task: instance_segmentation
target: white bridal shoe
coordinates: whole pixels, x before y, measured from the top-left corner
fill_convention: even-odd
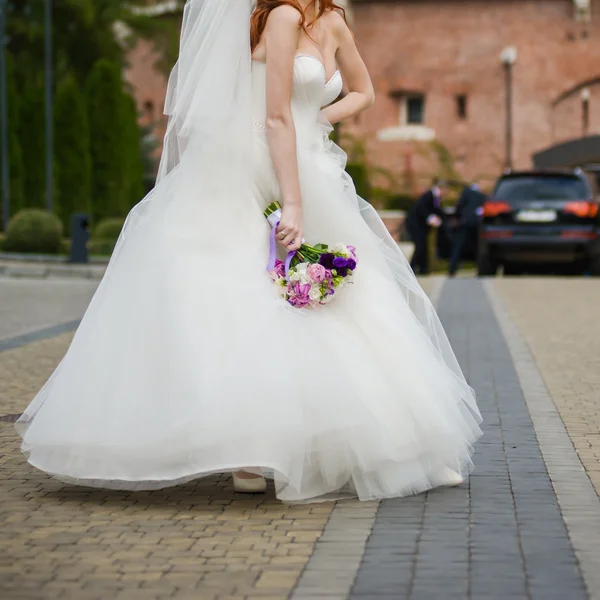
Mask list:
[[[441,471],[438,478],[438,486],[453,487],[460,485],[464,482],[464,478],[458,473],[448,467],[444,467]]]
[[[246,493],[265,493],[267,486],[264,476],[260,476],[248,478],[241,477],[234,471],[232,475],[235,492]]]

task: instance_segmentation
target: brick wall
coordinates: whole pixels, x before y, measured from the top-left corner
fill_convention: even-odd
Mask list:
[[[400,125],[399,92],[419,92],[425,95],[425,126],[435,132],[435,138],[449,150],[462,177],[492,179],[503,169],[505,152],[504,70],[499,61],[499,54],[505,46],[516,46],[519,58],[514,67],[514,161],[517,168],[531,167],[531,153],[544,147],[582,134],[582,86],[589,82],[589,133],[600,133],[600,0],[592,0],[591,20],[588,24],[576,21],[572,0],[468,0],[456,1],[434,0],[354,0],[353,24],[357,42],[374,81],[377,97],[374,107],[347,126],[346,130],[368,141],[371,161],[400,175],[409,163],[423,181],[438,170],[438,162],[429,142],[378,141],[378,132]],[[457,114],[457,95],[467,96],[467,117],[463,121]]]
[[[504,73],[498,57],[504,47],[511,45],[517,47],[518,57],[514,70],[514,160],[517,168],[531,166],[531,153],[551,144],[583,135],[582,89],[589,90],[588,133],[600,133],[600,0],[592,0],[592,20],[587,24],[575,20],[572,0],[353,0],[352,20],[357,42],[374,81],[377,97],[374,108],[344,126],[346,132],[367,140],[371,163],[392,171],[400,181],[410,181],[418,189],[439,169],[439,159],[430,142],[379,141],[378,132],[400,125],[400,106],[397,94],[408,91],[425,94],[425,125],[449,151],[461,176],[469,179],[480,178],[489,185],[504,166],[505,146]],[[155,136],[160,140],[164,132],[163,107],[167,78],[153,67],[157,58],[150,44],[141,40],[130,55],[126,76],[134,91],[143,123],[156,122]],[[463,94],[468,102],[466,119],[458,118],[456,97]]]
[[[127,81],[133,92],[140,117],[140,124],[146,126],[151,125],[153,133],[157,141],[161,142],[156,151],[156,158],[160,157],[162,146],[162,139],[164,135],[166,126],[166,118],[163,113],[167,84],[167,77],[154,67],[159,57],[150,42],[140,39],[128,55],[128,66],[124,74]]]

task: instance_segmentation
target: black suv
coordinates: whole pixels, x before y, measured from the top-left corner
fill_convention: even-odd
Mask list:
[[[484,204],[478,244],[477,262],[479,275],[494,275],[502,264],[505,274],[514,274],[542,265],[563,265],[579,272],[600,275],[600,224],[599,205],[584,174],[578,170],[566,172],[549,171],[511,172],[500,177],[491,198]]]

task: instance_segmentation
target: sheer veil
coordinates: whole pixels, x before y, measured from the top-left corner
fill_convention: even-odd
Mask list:
[[[172,197],[184,179],[188,180],[191,173],[203,190],[209,190],[218,185],[223,194],[223,184],[233,182],[237,191],[247,185],[250,175],[252,135],[251,122],[251,56],[249,22],[255,0],[188,0],[184,9],[179,56],[169,78],[164,111],[168,121],[155,188],[128,215],[117,251],[126,235],[130,234],[140,220],[156,208],[153,204],[163,204],[166,197]],[[211,164],[210,169],[202,169],[204,164]],[[186,171],[185,164],[194,165]],[[213,168],[220,163],[222,170]]]

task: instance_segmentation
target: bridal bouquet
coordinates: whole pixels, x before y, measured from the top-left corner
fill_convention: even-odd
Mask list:
[[[268,206],[264,213],[272,228],[270,259],[267,269],[274,282],[280,289],[280,296],[296,308],[313,307],[331,302],[336,292],[352,282],[353,274],[358,262],[354,246],[340,244],[330,250],[326,244],[309,245],[303,242],[299,250],[289,253],[285,262],[276,259],[276,244],[275,233],[281,217],[281,206],[277,201]]]

